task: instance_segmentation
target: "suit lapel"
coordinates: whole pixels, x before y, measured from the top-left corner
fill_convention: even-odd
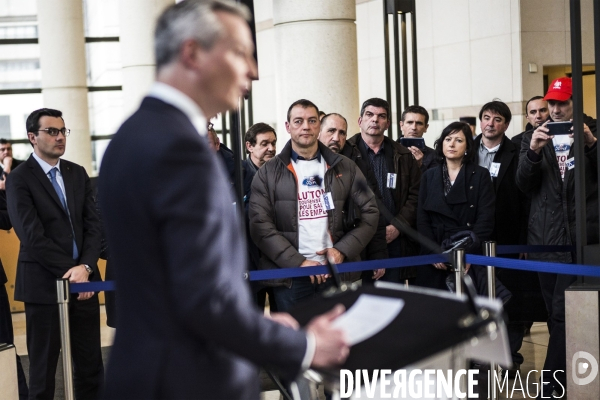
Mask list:
[[[457,219],[447,202],[447,196],[444,200],[444,194],[442,173],[442,169],[441,165],[435,168],[431,184],[436,189],[427,196],[424,206],[424,210],[435,212],[450,218]]]
[[[32,173],[35,177],[40,183],[43,188],[47,191],[50,196],[62,210],[66,213],[60,200],[50,180],[34,157],[30,156],[26,162]]]
[[[515,150],[514,146],[509,146],[513,143],[505,136],[501,145],[498,152],[494,158],[494,162],[500,163],[500,169],[497,176],[494,180],[494,188],[497,190],[501,182],[512,162],[514,155]]]

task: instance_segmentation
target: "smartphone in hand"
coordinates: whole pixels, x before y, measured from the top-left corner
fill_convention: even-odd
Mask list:
[[[413,146],[418,148],[422,151],[425,147],[425,142],[423,138],[411,138],[404,137],[400,138],[400,143],[406,147],[410,147]]]
[[[546,127],[549,129],[548,135],[568,135],[573,133],[572,129],[573,125],[573,123],[569,121],[566,121],[562,122],[551,122],[547,123]]]

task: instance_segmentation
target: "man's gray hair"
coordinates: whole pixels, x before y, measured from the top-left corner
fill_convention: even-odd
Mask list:
[[[155,58],[157,72],[162,67],[177,59],[181,47],[186,40],[193,39],[206,49],[211,49],[220,36],[223,28],[215,12],[221,11],[237,15],[247,21],[251,21],[251,14],[245,5],[228,0],[186,0],[168,7],[157,20],[155,31]]]

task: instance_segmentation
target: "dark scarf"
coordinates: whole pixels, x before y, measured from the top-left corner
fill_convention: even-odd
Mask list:
[[[452,187],[452,184],[450,179],[446,162],[443,162],[442,166],[443,170],[443,176],[444,192],[445,196],[447,196]],[[461,168],[462,170],[462,166],[465,164],[461,164]]]

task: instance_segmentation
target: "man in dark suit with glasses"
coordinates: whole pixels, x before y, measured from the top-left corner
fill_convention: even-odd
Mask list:
[[[27,345],[30,362],[29,379],[30,399],[50,399],[54,398],[55,374],[61,346],[59,318],[56,295],[56,279],[64,278],[77,283],[100,279],[97,263],[100,251],[101,233],[89,178],[84,167],[60,158],[65,153],[66,139],[70,132],[65,126],[61,111],[45,108],[31,112],[26,122],[28,138],[34,151],[27,161],[8,175],[6,191],[9,215],[20,242],[16,281],[15,300],[25,302],[27,334]],[[69,304],[70,328],[74,369],[74,388],[77,399],[95,399],[102,385],[104,373],[100,348],[100,321],[98,295],[93,293],[81,293],[72,296]]]

